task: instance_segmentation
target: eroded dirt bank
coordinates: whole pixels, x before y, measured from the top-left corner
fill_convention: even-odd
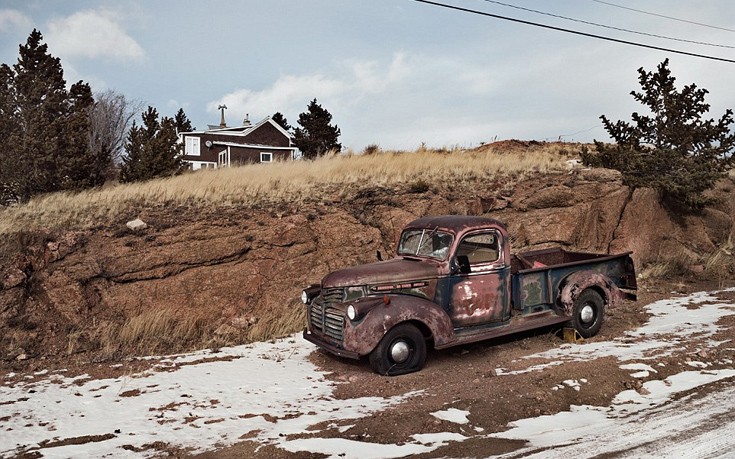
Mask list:
[[[376,251],[390,252],[403,224],[419,216],[443,214],[487,214],[508,223],[515,250],[553,245],[594,252],[633,251],[639,270],[648,263],[672,261],[691,263],[694,271],[705,270],[696,257],[719,250],[732,237],[735,200],[729,179],[716,191],[721,201],[697,215],[672,214],[661,207],[654,192],[624,188],[617,172],[580,169],[559,174],[535,176],[519,182],[511,180],[439,186],[363,187],[326,191],[321,195],[334,197],[305,204],[207,210],[179,208],[143,209],[92,229],[55,234],[19,233],[15,251],[4,256],[0,274],[0,366],[27,369],[46,367],[53,361],[92,361],[145,352],[170,352],[199,347],[213,347],[291,333],[303,327],[303,309],[298,299],[301,289],[336,268],[375,260]],[[139,232],[129,232],[124,223],[139,216],[149,227]]]

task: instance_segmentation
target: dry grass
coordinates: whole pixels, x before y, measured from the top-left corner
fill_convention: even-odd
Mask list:
[[[190,311],[186,313],[171,308],[145,311],[126,320],[122,326],[116,326],[111,323],[99,324],[91,333],[98,337],[97,348],[110,355],[120,351],[124,354],[145,355],[158,352],[170,353],[205,347],[216,348],[223,346],[274,339],[290,335],[303,329],[306,320],[305,308],[299,307],[275,315],[267,320],[262,320],[246,328],[227,327],[224,332],[214,333],[221,318],[206,311]],[[76,349],[77,341],[83,332],[76,332],[69,335],[67,354],[71,355]]]
[[[306,308],[301,305],[294,309],[291,309],[266,320],[262,320],[248,329],[244,337],[246,342],[252,342],[284,337],[297,332],[303,330],[307,320],[306,315]]]
[[[121,348],[144,354],[161,350],[171,351],[185,348],[187,344],[206,342],[207,334],[211,332],[205,313],[195,314],[183,314],[179,311],[172,309],[157,309],[144,311],[138,315],[130,318],[118,330],[109,326],[108,331],[102,338],[102,346],[106,349],[117,349]]]
[[[735,260],[733,256],[733,250],[735,247],[735,243],[732,233],[727,241],[713,253],[706,256],[703,261],[705,276],[710,279],[717,279],[720,285],[724,285],[725,281],[732,278],[733,273],[735,273]]]
[[[640,273],[641,280],[652,279],[659,279],[686,275],[691,273],[690,267],[699,262],[699,257],[692,252],[681,247],[679,250],[665,253],[659,253],[656,261],[645,266]]]
[[[658,260],[645,266],[640,273],[640,278],[644,280],[649,279],[662,279],[695,275],[706,280],[717,280],[720,285],[724,285],[726,280],[730,280],[735,272],[735,259],[732,254],[735,247],[735,241],[732,234],[725,243],[709,254],[699,255],[683,248],[673,254],[659,255]]]
[[[364,184],[383,186],[405,184],[417,181],[433,184],[451,183],[457,186],[472,180],[502,177],[522,178],[530,173],[558,171],[565,169],[568,151],[559,144],[544,144],[530,150],[497,153],[490,144],[481,151],[448,150],[432,151],[421,149],[414,152],[390,152],[367,155],[348,154],[324,157],[314,161],[293,161],[214,170],[204,170],[138,184],[128,184],[77,193],[56,193],[36,198],[24,205],[0,211],[0,235],[15,232],[19,229],[31,230],[36,229],[78,228],[105,222],[142,209],[161,206],[214,207],[246,206],[284,202],[297,204],[312,200],[320,200],[330,185],[353,185],[358,187]]]

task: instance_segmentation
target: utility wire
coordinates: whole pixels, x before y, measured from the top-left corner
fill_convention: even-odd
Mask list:
[[[483,0],[486,2],[500,5],[521,10],[571,21],[605,28],[620,31],[658,38],[708,46],[735,49],[735,46],[724,45],[677,38],[643,32],[596,23],[554,14],[505,3],[493,0]]]
[[[731,32],[735,32],[735,30],[733,29],[706,24],[688,20],[645,11],[632,8],[620,5],[605,1],[599,0],[591,0],[599,3],[604,4],[615,7],[632,11],[677,21],[701,26]]]
[[[441,3],[428,0],[414,0],[412,1],[431,5],[484,16],[491,17],[544,28],[603,40],[640,47],[690,56],[731,63],[735,63],[735,60],[713,56],[705,55],[655,46],[597,35],[543,24],[508,17],[485,12]]]

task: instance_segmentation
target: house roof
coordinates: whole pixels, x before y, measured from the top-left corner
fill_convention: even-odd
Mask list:
[[[213,146],[228,146],[235,147],[258,148],[278,150],[295,150],[298,148],[294,146],[290,147],[279,147],[267,145],[259,144],[252,144],[232,142],[214,141],[212,143]]]
[[[182,136],[196,134],[203,134],[207,133],[212,134],[222,134],[238,136],[246,136],[266,124],[269,123],[277,129],[285,136],[290,139],[292,139],[293,135],[284,129],[270,117],[267,117],[254,125],[247,125],[221,128],[217,127],[213,129],[202,130],[198,131],[182,132],[179,134]]]

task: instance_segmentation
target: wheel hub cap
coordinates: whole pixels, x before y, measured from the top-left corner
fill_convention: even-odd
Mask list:
[[[408,358],[410,353],[410,349],[408,345],[405,341],[398,341],[391,346],[390,352],[391,358],[394,362],[399,363],[405,362]]]
[[[580,313],[580,318],[582,322],[587,323],[591,322],[594,318],[594,310],[591,306],[587,305],[585,305],[582,309]]]

